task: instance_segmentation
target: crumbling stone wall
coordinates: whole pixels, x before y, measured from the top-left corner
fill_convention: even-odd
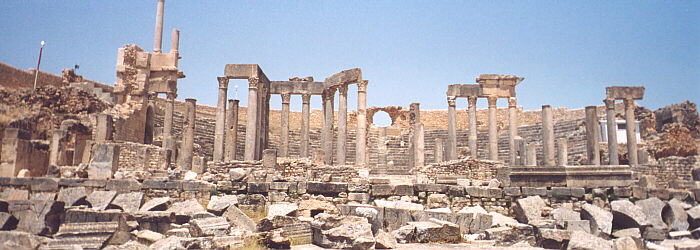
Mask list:
[[[502,163],[483,160],[478,160],[471,158],[465,158],[463,159],[446,162],[430,164],[414,171],[418,176],[423,176],[430,183],[437,183],[439,178],[448,178],[455,179],[459,178],[466,179],[487,181],[496,178],[496,172],[498,167],[503,167]]]
[[[161,153],[161,147],[152,145],[143,144],[128,142],[118,143],[119,149],[119,169],[140,170],[144,171],[151,170],[160,169],[159,164],[164,161],[163,156]]]
[[[26,71],[0,62],[0,86],[10,89],[27,88],[33,88],[34,86],[35,71]],[[39,74],[37,78],[37,87],[49,85],[59,87],[68,86],[63,81],[61,76],[43,71],[39,71]]]
[[[692,176],[692,169],[700,167],[700,156],[695,156],[683,157],[673,156],[660,159],[655,164],[643,164],[632,168],[636,175],[647,175],[656,177],[659,188],[669,188],[673,186],[671,184],[676,183],[681,186],[685,183],[689,183],[693,186],[682,188],[695,188]]]

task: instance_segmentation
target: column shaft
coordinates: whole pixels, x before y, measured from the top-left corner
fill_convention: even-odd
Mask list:
[[[529,166],[537,166],[536,151],[535,144],[536,143],[532,142],[528,144],[527,145],[525,150],[526,152],[526,165]]]
[[[489,128],[488,132],[489,138],[489,159],[493,161],[498,161],[498,140],[497,123],[496,119],[497,97],[488,97],[489,124]]]
[[[624,99],[625,114],[626,126],[627,146],[628,150],[628,160],[630,166],[638,164],[637,145],[636,136],[636,125],[635,121],[634,112],[635,105],[633,99]]]
[[[175,93],[168,93],[167,96],[165,108],[164,122],[162,139],[164,144],[164,149],[169,149],[174,151],[174,140],[172,134],[172,129],[174,110]]]
[[[516,101],[516,97],[511,97],[508,99],[509,109],[509,140],[510,162],[511,165],[517,165],[516,160],[516,147],[514,139],[518,136],[517,127],[518,129],[518,121]]]
[[[280,139],[281,143],[280,148],[280,157],[288,157],[289,145],[289,122],[290,102],[291,94],[281,94],[282,102],[281,125],[281,134]]]
[[[229,99],[226,121],[227,130],[226,134],[225,151],[225,161],[229,161],[236,160],[237,148],[237,133],[239,100]]]
[[[347,93],[348,85],[343,85],[338,88],[339,90],[339,100],[338,123],[338,132],[336,145],[337,147],[337,164],[342,165],[346,165],[346,149],[347,127]]]
[[[586,120],[586,129],[587,145],[587,149],[588,165],[600,165],[600,152],[598,130],[598,125],[597,110],[596,106],[588,106],[585,108]]]
[[[568,165],[568,152],[567,139],[565,138],[560,138],[557,140],[558,150],[559,148],[558,155],[558,162],[560,166],[564,166]]]
[[[448,104],[448,131],[447,148],[446,152],[447,160],[457,160],[457,155],[456,124],[456,96],[447,96]]]
[[[324,125],[322,134],[323,141],[322,141],[324,153],[324,163],[328,165],[333,165],[333,140],[332,142],[333,136],[334,110],[333,106],[335,91],[335,89],[328,89],[324,91]]]
[[[608,146],[609,160],[609,165],[619,165],[619,160],[617,146],[617,125],[615,115],[615,99],[605,99],[604,101],[606,108],[606,118]]]
[[[476,116],[477,110],[476,106],[477,104],[477,96],[469,96],[468,99],[468,127],[469,131],[468,138],[468,143],[470,154],[472,158],[477,159],[478,150],[477,137],[477,120]]]
[[[308,157],[310,150],[309,144],[310,114],[310,99],[311,95],[305,93],[302,97],[302,115],[301,138],[301,157]]]
[[[224,145],[226,125],[225,126],[226,118],[226,104],[227,96],[228,78],[224,77],[218,77],[219,87],[217,104],[216,113],[215,133],[213,155],[213,160],[216,162],[220,162],[224,160]]]
[[[366,166],[366,142],[367,132],[366,109],[366,89],[368,82],[367,80],[362,80],[364,81],[358,82],[358,104],[357,108],[358,112],[357,119],[356,149],[356,157],[355,164],[359,166]]]
[[[442,138],[436,138],[435,141],[435,153],[434,151],[435,161],[437,163],[439,163],[444,161],[444,147],[443,149],[444,144],[442,143],[444,143]]]
[[[186,101],[186,120],[184,138],[182,144],[180,166],[182,170],[191,170],[192,168],[193,146],[194,142],[194,138],[196,118],[196,99],[187,98]]]
[[[553,117],[552,111],[550,105],[542,105],[542,126],[543,148],[543,162],[544,166],[555,166],[555,161],[554,154],[555,156],[554,140]]]
[[[154,42],[154,51],[152,52],[160,53],[161,51],[162,41],[163,23],[164,1],[166,0],[158,0],[157,11]]]
[[[248,105],[246,113],[247,118],[246,131],[245,145],[244,160],[249,161],[255,160],[256,144],[257,140],[256,140],[258,120],[258,108],[257,108],[259,100],[258,99],[258,84],[259,79],[255,78],[249,78],[249,88]]]

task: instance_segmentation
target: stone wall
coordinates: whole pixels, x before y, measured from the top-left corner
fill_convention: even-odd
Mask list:
[[[161,153],[161,147],[152,145],[143,144],[128,142],[118,143],[119,149],[119,169],[139,170],[143,171],[159,169],[159,163],[164,162],[163,156]]]
[[[0,86],[11,89],[22,88],[33,88],[35,75],[34,71],[23,70],[0,62]],[[37,80],[37,86],[52,85],[52,86],[61,87],[66,85],[61,76],[50,73],[44,71],[40,71]]]
[[[496,178],[496,173],[498,168],[503,166],[502,163],[483,160],[477,160],[470,158],[464,158],[464,159],[427,165],[414,171],[417,175],[422,176],[430,183],[436,183],[444,179],[449,179],[453,180],[460,179],[465,179],[487,181]]]
[[[692,168],[700,168],[700,156],[696,156],[682,157],[674,156],[658,159],[656,164],[645,164],[636,166],[632,168],[636,175],[647,175],[656,177],[659,188],[695,188],[695,184],[692,177]]]

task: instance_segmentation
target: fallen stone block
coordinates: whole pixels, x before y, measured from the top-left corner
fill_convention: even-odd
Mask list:
[[[230,226],[226,219],[222,217],[209,217],[211,218],[195,219],[190,222],[190,234],[194,237],[216,236],[220,236],[227,235],[229,231]]]
[[[54,239],[47,244],[47,249],[64,249],[73,248],[77,246],[83,249],[99,249],[106,245],[108,241],[116,243],[115,239],[109,240],[118,232],[119,226],[119,222],[87,222],[85,223],[70,223],[61,225],[60,229],[54,237]],[[128,240],[128,236],[120,244],[126,243]]]
[[[322,213],[317,216],[312,222],[313,236],[313,243],[324,248],[349,249],[368,249],[375,245],[375,241],[371,229],[371,224],[364,218],[353,216],[338,216]]]
[[[416,237],[415,232],[416,226],[411,224],[409,224],[392,231],[391,233],[392,237],[394,237],[398,243],[403,243],[401,244],[416,242]]]
[[[641,207],[637,206],[628,200],[615,200],[610,203],[613,216],[613,223],[615,228],[635,228],[648,225],[648,221],[644,212]]]
[[[645,224],[649,224],[655,228],[662,229],[668,228],[662,217],[662,211],[667,207],[666,203],[655,197],[653,197],[643,200],[636,201],[636,205],[640,207],[642,211],[646,216],[646,220]]]
[[[95,210],[105,210],[108,206],[113,200],[116,196],[117,192],[115,191],[102,191],[96,190],[98,191],[93,191],[91,194],[86,197],[86,201],[90,203],[92,208]]]
[[[262,241],[264,245],[268,248],[273,249],[290,249],[291,243],[290,239],[284,234],[284,230],[280,228],[281,229],[276,229],[269,232],[264,236]]]
[[[689,229],[695,229],[699,227],[700,227],[700,205],[698,205],[686,211],[687,215],[688,215]]]
[[[445,221],[435,219],[432,219],[429,221],[412,222],[408,223],[415,226],[415,230],[416,242],[421,243],[455,243],[461,241],[461,236],[459,228],[456,224]]]
[[[9,213],[4,212],[0,212],[0,230],[6,230],[4,231],[14,230],[17,226],[18,220],[13,216]]]
[[[568,244],[570,237],[571,231],[556,229],[538,229],[537,232],[537,238],[538,246],[549,249],[561,249]]]
[[[281,228],[286,225],[297,223],[300,221],[297,217],[276,215],[274,216],[266,217],[260,220],[257,224],[255,231],[260,232],[266,232],[271,231],[275,229]]]
[[[165,238],[166,237],[162,234],[148,230],[139,230],[136,234],[136,238],[137,238],[139,243],[146,245],[150,245],[153,243],[157,242],[157,241]]]
[[[0,195],[0,200],[8,201],[15,200],[28,200],[29,198],[29,192],[28,190],[24,190],[11,188],[6,188]]]
[[[668,237],[671,239],[676,239],[691,238],[692,236],[691,232],[689,231],[672,231],[668,233]]]
[[[120,209],[125,212],[129,213],[133,213],[138,211],[142,203],[143,199],[143,193],[139,192],[131,192],[129,193],[124,193],[117,195],[111,203],[109,207],[113,206]]]
[[[590,233],[591,228],[590,223],[588,220],[567,220],[569,221],[565,221],[565,226],[566,230],[571,231],[583,231],[587,233]]]
[[[85,187],[72,187],[70,188],[64,188],[59,192],[56,200],[64,202],[65,209],[72,206],[83,205],[88,205],[87,200],[86,202],[87,195]]]
[[[551,213],[552,218],[554,219],[557,225],[561,228],[565,228],[567,226],[565,225],[567,221],[577,221],[581,220],[581,218],[580,213],[576,212],[569,208],[565,207],[559,207],[561,208],[554,209]]]
[[[396,240],[393,236],[388,233],[384,232],[383,230],[379,230],[375,235],[375,242],[376,240],[375,247],[377,249],[391,249],[395,248],[399,245],[398,244]]]
[[[196,214],[205,213],[206,211],[202,206],[196,199],[192,198],[185,201],[173,203],[166,211],[175,213],[178,224],[183,224],[189,222]]]
[[[222,196],[212,196],[208,204],[207,205],[207,211],[208,211],[216,215],[221,215],[229,206],[238,204],[238,201],[237,196],[233,195],[224,195]]]
[[[539,220],[542,218],[542,211],[545,206],[545,202],[538,196],[530,196],[526,198],[518,199],[515,204],[514,211],[517,218],[519,222],[528,224],[530,221]]]
[[[348,183],[328,182],[307,182],[307,193],[314,194],[330,194],[334,195],[343,192],[347,192],[348,187]]]
[[[8,212],[18,220],[17,226],[16,230],[28,232],[37,235],[51,235],[57,232],[60,222],[60,217],[64,210],[64,202],[39,200],[10,200],[8,203]]]
[[[27,232],[17,231],[0,231],[0,249],[37,249],[42,241],[40,237]]]
[[[613,214],[597,206],[589,204],[584,204],[581,208],[581,218],[590,222],[591,230],[592,235],[598,235],[602,234],[609,235],[612,233]]]
[[[612,235],[617,238],[630,237],[637,239],[640,239],[641,237],[641,233],[639,228],[626,228],[628,229],[624,229],[613,232],[613,234]]]
[[[296,213],[298,209],[298,205],[296,203],[284,202],[280,202],[276,203],[273,203],[273,204],[269,206],[267,216],[270,217],[277,215],[284,216],[296,216]]]
[[[688,220],[688,216],[683,207],[683,203],[676,199],[674,199],[670,201],[669,200],[668,205],[671,208],[662,210],[662,217],[664,221],[669,227],[672,231],[684,231],[688,230],[689,226]]]
[[[615,249],[624,250],[634,250],[641,249],[639,244],[641,243],[631,237],[622,237],[613,240],[614,245]]]
[[[569,243],[567,249],[586,250],[612,250],[614,246],[613,245],[612,241],[606,240],[584,232],[580,231],[573,231],[570,235]]]
[[[139,212],[156,211],[166,211],[170,205],[171,203],[171,199],[168,195],[164,197],[156,197],[149,200],[144,203],[139,210]]]
[[[649,228],[645,228],[642,234],[642,237],[646,240],[657,241],[664,240],[666,237],[666,233],[665,229],[662,229],[654,227],[647,227]]]

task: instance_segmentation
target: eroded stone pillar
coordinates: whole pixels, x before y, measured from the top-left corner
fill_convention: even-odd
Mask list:
[[[95,142],[102,142],[109,141],[113,139],[113,119],[111,115],[101,113],[97,115],[97,124],[95,138]]]
[[[444,161],[444,143],[442,138],[436,138],[435,141],[435,153],[434,151],[435,161],[437,163],[439,163]]]
[[[424,163],[424,144],[423,146],[421,131],[422,133],[422,125],[420,119],[420,103],[411,103],[409,111],[409,124],[411,127],[410,147],[409,158],[409,166],[411,167],[422,166]]]
[[[225,161],[236,160],[237,149],[236,145],[237,139],[238,112],[239,106],[239,100],[229,99],[228,102],[228,106],[226,122],[227,130],[226,134],[225,151]]]
[[[446,154],[447,160],[457,160],[457,154],[456,123],[456,96],[447,96],[448,106],[448,133]]]
[[[516,153],[517,151],[516,165],[520,165],[522,166],[526,165],[525,146],[524,141],[521,136],[517,136],[514,140],[514,144],[516,145]]]
[[[163,136],[164,148],[174,151],[174,139],[172,135],[172,129],[174,110],[174,105],[176,94],[174,93],[167,93],[166,100],[163,131]]]
[[[333,149],[332,147],[334,115],[334,111],[333,107],[334,97],[336,89],[332,88],[324,91],[323,94],[324,121],[324,123],[322,134],[322,142],[324,153],[324,163],[328,165],[333,165]]]
[[[224,160],[224,145],[226,125],[226,104],[227,96],[228,78],[224,77],[217,77],[219,84],[218,98],[216,112],[215,134],[214,143],[213,158],[214,162],[220,162]]]
[[[564,166],[568,165],[568,150],[567,139],[565,138],[561,138],[557,139],[557,145],[559,150],[558,153],[558,162],[560,166]]]
[[[488,108],[489,116],[488,131],[489,141],[488,139],[489,145],[489,159],[493,161],[498,161],[498,137],[496,115],[497,103],[498,97],[488,97]]]
[[[247,118],[245,143],[244,160],[249,161],[255,160],[256,144],[256,136],[258,133],[257,129],[258,119],[258,90],[259,78],[249,78],[249,88],[248,105],[246,113]]]
[[[50,145],[49,158],[49,165],[62,166],[67,165],[67,158],[65,150],[66,150],[65,146],[67,142],[68,136],[68,131],[63,129],[54,129],[52,132],[52,137]]]
[[[477,159],[478,150],[477,137],[477,120],[476,116],[477,108],[476,109],[477,101],[477,96],[469,96],[468,99],[468,127],[469,131],[468,138],[468,144],[470,151],[471,156],[475,159]]]
[[[356,156],[355,161],[356,165],[361,166],[366,166],[367,162],[366,159],[367,153],[366,148],[367,132],[366,109],[366,88],[368,83],[367,79],[357,83],[358,87],[357,125],[356,144]]]
[[[310,152],[309,137],[310,123],[310,102],[311,94],[302,94],[302,115],[301,138],[301,157],[308,157]]]
[[[596,106],[588,106],[585,108],[586,120],[586,131],[587,145],[587,149],[588,165],[600,165],[600,152],[598,132],[598,125],[597,110]]]
[[[543,148],[543,162],[544,166],[555,166],[555,155],[554,140],[553,117],[552,111],[550,105],[542,105],[542,126]]]
[[[342,85],[338,87],[339,93],[339,100],[338,123],[338,132],[336,145],[337,147],[337,164],[342,165],[346,165],[346,149],[347,127],[347,95],[348,85]]]
[[[516,160],[516,145],[514,140],[518,135],[517,129],[518,127],[518,121],[516,101],[516,97],[511,97],[508,99],[509,123],[509,140],[510,162],[511,165],[517,165]]]
[[[281,132],[280,139],[281,143],[280,148],[280,157],[288,157],[289,143],[289,120],[290,104],[291,94],[281,94],[282,103],[281,124]]]
[[[195,128],[196,118],[196,99],[187,98],[185,103],[186,109],[186,121],[184,135],[182,144],[181,149],[181,153],[180,166],[182,170],[191,170],[192,168],[193,149]]]
[[[639,164],[638,163],[637,143],[636,138],[636,126],[634,114],[635,105],[634,100],[630,98],[627,98],[623,100],[625,110],[626,130],[627,141],[628,155],[628,160],[630,166]]]
[[[154,44],[154,48],[153,52],[155,53],[159,53],[161,52],[162,40],[163,24],[163,20],[164,4],[165,0],[158,0],[155,31]]]
[[[525,151],[526,151],[526,165],[529,166],[537,166],[536,150],[536,146],[534,142],[529,142],[531,143],[527,144]]]
[[[617,125],[615,115],[615,99],[603,99],[606,107],[606,118],[608,146],[609,158],[609,165],[619,165],[619,160],[617,148]]]

